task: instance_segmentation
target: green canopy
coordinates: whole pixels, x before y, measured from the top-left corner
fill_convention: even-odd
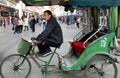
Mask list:
[[[83,6],[87,7],[85,6],[91,6],[89,7],[94,6],[119,6],[120,4],[120,0],[69,0],[69,3],[72,5],[76,6],[80,6],[85,7]]]
[[[88,6],[92,7],[90,6],[120,6],[120,0],[22,0],[25,4],[30,5],[40,5],[38,6],[43,5],[56,5],[62,2],[62,3],[67,2],[69,2],[71,5],[76,6],[86,6],[84,7]]]

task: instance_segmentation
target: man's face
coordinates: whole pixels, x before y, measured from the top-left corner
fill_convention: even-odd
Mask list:
[[[51,17],[51,15],[50,15],[46,12],[45,11],[44,16],[45,20],[48,21]]]

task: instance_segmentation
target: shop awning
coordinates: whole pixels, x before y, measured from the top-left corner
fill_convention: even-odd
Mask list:
[[[82,7],[86,6],[84,7],[88,6],[92,7],[93,6],[120,6],[120,0],[69,0],[69,3],[74,6],[78,6]]]

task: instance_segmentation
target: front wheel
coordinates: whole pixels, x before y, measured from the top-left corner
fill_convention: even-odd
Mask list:
[[[24,56],[19,54],[15,54],[11,55],[5,58],[2,62],[0,66],[0,70],[1,76],[3,78],[27,78],[31,71],[31,64],[29,60]]]
[[[85,78],[117,78],[117,74],[118,72],[117,67],[114,61],[110,58],[106,56],[98,55],[95,56],[88,62],[86,66],[86,70],[84,71],[86,71],[85,76]]]

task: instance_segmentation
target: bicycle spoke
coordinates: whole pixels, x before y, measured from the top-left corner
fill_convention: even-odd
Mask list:
[[[20,77],[21,78],[26,78],[29,74],[31,70],[31,65],[28,59],[21,55],[17,54],[12,54],[14,55],[11,55],[5,58],[5,59],[1,64],[1,71],[0,69],[2,78],[10,78],[8,77],[16,78]]]
[[[112,61],[109,57],[101,56],[95,56],[97,57],[93,57],[95,58],[91,60],[90,63],[89,62],[86,68],[86,78],[109,78],[107,77],[112,78],[117,78],[117,69],[116,65],[113,61],[113,59]]]

